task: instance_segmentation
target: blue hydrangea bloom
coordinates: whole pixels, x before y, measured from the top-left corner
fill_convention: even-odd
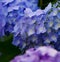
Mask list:
[[[24,11],[26,8],[30,8],[34,11],[39,7],[37,6],[38,0],[31,0],[33,1],[29,0],[1,0],[0,3],[0,9],[2,6],[2,10],[1,8],[0,13],[2,11],[4,15],[5,18],[6,16],[6,21],[5,32],[9,31],[10,32],[14,31],[13,30],[13,28],[17,20],[18,19],[23,16],[24,16]],[[1,32],[3,32],[2,30]],[[5,20],[5,19],[4,18],[4,20]],[[3,30],[4,30],[4,29],[3,28]],[[0,32],[0,34],[1,34],[1,33]]]
[[[60,50],[60,46],[57,47],[58,43],[60,44],[59,41],[60,36],[59,32],[60,28],[60,11],[58,2],[55,4],[54,4],[52,8],[49,12],[45,23],[46,31],[47,32],[45,36],[43,36],[44,40],[44,43],[48,45],[52,42],[53,44],[54,42],[54,46],[52,47],[54,47],[59,50]],[[57,6],[54,6],[55,5]],[[47,35],[47,36],[46,37],[46,35]]]
[[[3,8],[3,6],[0,2],[0,37],[4,35],[4,29],[6,22],[6,14],[7,16],[6,8]]]
[[[46,22],[46,16],[47,16],[48,11],[51,9],[51,3],[44,10],[38,9],[39,10],[33,11],[30,8],[26,8],[26,10],[24,12],[25,13],[25,16],[21,17],[18,22],[17,21],[14,27],[13,33],[14,33],[14,38],[13,38],[13,42],[12,42],[14,45],[21,47],[21,48],[25,48],[26,46],[31,47],[36,45],[37,46],[41,44],[39,42],[42,42],[39,40],[39,34],[44,33],[46,32],[46,28],[45,28],[44,24]],[[38,39],[39,41],[37,41]],[[46,11],[45,10],[46,10]],[[30,44],[30,45],[29,45]],[[37,45],[36,44],[37,44]]]
[[[17,46],[18,46],[23,49],[24,48],[39,47],[37,46],[44,45],[51,45],[52,47],[56,48],[56,43],[58,44],[57,41],[58,43],[58,38],[60,38],[59,36],[60,34],[59,35],[60,32],[58,31],[60,28],[60,20],[59,22],[60,18],[60,13],[59,4],[54,4],[53,7],[51,3],[49,3],[49,4],[44,10],[38,9],[36,11],[32,11],[30,8],[26,8],[24,12],[24,16],[18,19],[19,21],[15,24],[13,32],[14,34],[13,42],[12,43]],[[55,43],[53,46],[51,44],[51,42]],[[60,51],[59,45],[58,48]],[[55,5],[57,6],[54,6]]]
[[[21,47],[22,49],[25,48],[29,48],[33,46],[34,47],[36,47],[40,45],[50,45],[51,42],[54,42],[55,44],[53,47],[55,46],[55,49],[57,45],[60,44],[58,41],[60,41],[60,2],[59,0],[56,4],[52,5],[50,2],[49,5],[43,10],[38,8],[37,4],[38,2],[38,0],[1,0],[0,3],[0,36],[3,36],[5,31],[6,33],[7,31],[11,33],[13,33],[13,41],[12,43],[17,46]],[[58,46],[59,51],[60,50],[60,46]],[[26,47],[27,46],[29,47]]]

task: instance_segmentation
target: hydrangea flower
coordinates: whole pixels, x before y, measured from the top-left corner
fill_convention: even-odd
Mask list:
[[[18,18],[21,18],[19,17],[24,16],[24,11],[26,8],[30,8],[34,11],[39,7],[37,6],[38,0],[31,0],[33,1],[29,0],[1,0],[0,3],[1,4],[0,7],[1,5],[0,9],[2,6],[2,10],[1,10],[5,16],[3,17],[6,17],[6,21],[5,32],[8,32],[6,31],[11,32],[13,31],[13,28]],[[4,30],[4,29],[3,28],[3,30]],[[3,31],[2,30],[2,32],[3,32]],[[0,32],[0,34],[1,34],[1,33]]]
[[[26,8],[32,8],[30,9],[34,10],[39,7],[37,6],[38,0],[31,0],[33,1],[29,0],[17,0],[19,1],[15,0],[8,0],[10,1],[6,0],[1,0],[0,2],[3,3],[4,6],[7,6],[8,12],[15,11],[13,10],[17,10],[21,9],[19,10]]]
[[[51,42],[55,43],[54,47],[58,49],[60,50],[60,49],[59,45],[58,47],[55,47],[59,42],[60,45],[59,41],[60,35],[59,37],[60,33],[59,35],[60,23],[60,11],[58,2],[55,4],[54,4],[50,12],[49,13],[46,21],[45,24],[47,34],[48,35],[44,37],[45,39],[45,43],[47,44],[48,43],[49,44]],[[60,2],[60,1],[59,0],[59,2]]]
[[[3,6],[0,2],[0,37],[4,35],[4,27],[6,23],[6,18],[7,12],[4,11],[6,11],[4,7],[3,9]]]
[[[50,2],[49,4],[44,10],[38,9],[36,11],[32,11],[30,8],[26,8],[26,10],[24,12],[25,14],[26,15],[20,18],[19,19],[19,20],[14,27],[13,34],[14,32],[14,36],[12,44],[13,43],[15,45],[20,47],[21,49],[26,48],[31,48],[33,45],[33,47],[37,47],[41,45],[50,45],[52,41],[53,42],[56,43],[52,46],[55,48],[54,46],[56,46],[56,44],[58,41],[59,35],[59,31],[58,31],[60,27],[60,21],[59,23],[60,17],[59,19],[60,14],[59,16],[60,10],[58,5],[60,4],[55,5],[57,6],[56,7],[52,6],[52,5]],[[60,49],[58,46],[59,50],[60,50]]]
[[[27,52],[23,55],[19,55],[15,57],[15,58],[10,61],[11,62],[60,62],[60,52],[59,52],[52,48],[48,46],[49,47],[43,46],[42,46],[38,48],[32,48],[26,51]]]
[[[38,0],[8,0],[10,1],[6,0],[1,0],[0,3],[0,10],[1,8],[0,13],[1,11],[0,16],[0,21],[1,19],[0,26],[1,24],[0,29],[0,36],[4,35],[4,32],[8,32],[7,31],[11,33],[13,33],[14,37],[13,36],[13,41],[12,43],[17,46],[24,48],[27,46],[29,47],[27,48],[34,46],[32,47],[37,47],[37,46],[46,44],[48,45],[52,42],[56,43],[57,44],[59,43],[60,44],[58,41],[60,37],[60,4],[59,6],[60,2],[59,0],[56,4],[52,5],[50,2],[49,5],[43,10],[38,8],[37,4],[38,2]],[[57,48],[60,49],[60,46]]]
[[[39,37],[38,38],[39,34],[44,33],[46,32],[46,28],[45,28],[44,24],[46,21],[46,15],[49,10],[50,10],[52,5],[51,4],[50,2],[49,5],[43,10],[39,9],[35,11],[33,11],[29,8],[25,8],[27,9],[23,12],[25,12],[25,16],[21,17],[18,22],[15,23],[17,24],[15,24],[13,32],[14,34],[13,42],[12,43],[17,46],[21,47],[22,49],[25,48],[26,48],[26,46],[31,47],[36,45],[37,43],[37,47],[39,43],[40,44],[39,42],[42,42],[39,40],[40,41],[36,41],[40,38]],[[31,45],[32,46],[30,46],[30,45]]]

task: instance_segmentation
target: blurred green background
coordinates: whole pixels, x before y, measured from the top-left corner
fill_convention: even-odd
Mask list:
[[[13,37],[11,34],[10,36],[6,36],[2,38],[0,38],[0,52],[2,52],[2,55],[0,57],[0,62],[8,62],[15,56],[21,53],[21,51],[17,48],[19,47],[16,47],[11,44],[12,40],[12,36]]]

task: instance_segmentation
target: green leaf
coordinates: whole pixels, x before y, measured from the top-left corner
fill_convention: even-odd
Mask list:
[[[16,47],[11,44],[13,37],[12,35],[8,36],[4,36],[4,37],[0,39],[0,52],[2,52],[2,55],[0,57],[0,62],[8,62],[12,59],[17,55],[21,53],[21,52],[18,47]]]

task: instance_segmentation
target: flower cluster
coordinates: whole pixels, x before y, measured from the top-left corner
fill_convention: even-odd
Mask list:
[[[34,49],[36,48],[32,48],[26,51],[27,52],[23,55],[16,56],[13,60],[9,61],[12,62],[60,62],[60,52],[59,52],[52,48],[48,46],[49,47],[44,46],[42,47],[41,45],[41,47]]]
[[[13,28],[18,18],[22,17],[23,15],[24,17],[24,11],[26,8],[30,8],[34,11],[39,7],[37,5],[38,1],[39,0],[1,0],[0,3],[0,21],[1,19],[0,26],[1,24],[0,29],[0,36],[3,36],[5,32],[9,31],[10,32],[14,31],[13,30]],[[4,29],[5,29],[5,30],[4,31]]]
[[[60,1],[58,3],[54,4],[50,12],[49,13],[45,23],[45,26],[47,30],[46,29],[47,33],[47,36],[43,37],[46,39],[44,39],[46,44],[46,41],[48,43],[52,42],[56,44],[54,44],[55,49],[57,46],[58,48],[56,49],[60,50],[59,43],[60,45],[59,39],[60,41],[59,37],[60,39],[60,8],[59,10],[60,6],[57,4],[59,3],[60,5]],[[57,45],[58,43],[58,46]]]
[[[59,51],[60,49],[60,45],[59,47],[60,41],[59,43],[60,39],[60,4],[59,6],[60,2],[59,0],[56,4],[51,5],[53,4],[49,3],[49,5],[43,10],[39,8],[38,8],[37,4],[38,6],[37,2],[38,4],[38,0],[8,0],[10,1],[6,0],[1,0],[0,3],[0,21],[1,19],[0,24],[0,37],[4,35],[5,34],[7,33],[5,32],[12,33],[13,35],[13,40],[12,44],[17,46],[22,49],[26,48],[37,47],[41,45],[51,45],[49,44],[54,43],[53,47],[55,48],[57,47]],[[57,46],[58,44],[58,48]]]
[[[25,13],[25,16],[22,17],[22,18],[20,18],[18,22],[17,21],[14,27],[13,33],[14,33],[14,39],[13,39],[13,43],[14,45],[18,46],[18,45],[21,46],[22,48],[25,48],[25,47],[23,47],[23,46],[27,46],[28,45],[30,46],[29,44],[32,43],[33,44],[35,43],[35,44],[38,44],[41,41],[37,42],[38,39],[37,39],[38,37],[37,37],[39,34],[44,33],[46,32],[46,29],[44,25],[44,24],[46,20],[46,14],[51,9],[51,3],[47,6],[45,10],[41,10],[41,9],[39,9],[34,12],[30,8],[26,8],[26,10],[24,12]],[[33,36],[31,37],[31,36]],[[23,45],[23,44],[25,44]],[[49,8],[48,7],[49,7]],[[48,9],[47,8],[48,8]],[[22,46],[21,46],[22,45]]]
[[[14,27],[13,34],[14,32],[14,36],[13,41],[12,43],[17,46],[18,46],[23,49],[23,48],[38,47],[40,45],[50,45],[51,42],[56,43],[52,46],[55,47],[57,47],[55,46],[59,43],[60,44],[59,42],[60,34],[59,35],[60,29],[60,9],[58,8],[60,8],[56,2],[55,6],[56,5],[55,7],[51,5],[53,4],[50,3],[49,4],[44,10],[38,9],[36,11],[32,11],[30,8],[26,8],[26,11],[25,9],[24,14],[26,15],[19,19],[19,20]],[[58,45],[58,50],[60,50],[60,48]]]
[[[4,11],[6,11],[5,8],[4,9],[1,3],[0,4],[0,37],[4,35],[4,27],[6,23],[6,17],[7,13]]]
[[[57,51],[58,49],[60,51],[60,2],[59,0],[54,4],[53,4],[50,2],[45,9],[42,9],[38,7],[38,0],[1,0],[0,3],[0,39],[3,36],[9,34],[7,33],[11,34],[9,33],[13,34],[13,39],[12,44],[20,48],[22,51],[28,49],[24,55],[20,55],[16,57],[12,60],[10,61],[13,62],[60,62],[60,52]],[[51,48],[54,47],[55,49]],[[56,48],[57,50],[55,50]],[[40,48],[37,48],[38,47]],[[32,49],[29,49],[30,48]]]

